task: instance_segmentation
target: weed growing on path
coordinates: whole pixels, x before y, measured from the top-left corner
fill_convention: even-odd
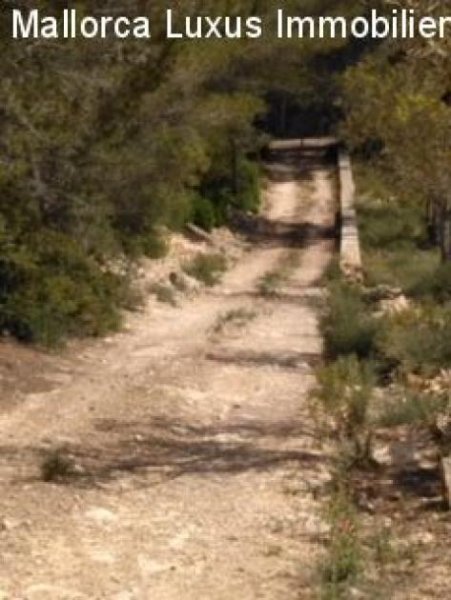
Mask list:
[[[227,262],[225,257],[221,254],[198,254],[193,260],[183,265],[183,269],[186,274],[198,280],[208,287],[212,287],[219,283],[221,276],[225,271],[227,267]]]
[[[321,561],[319,565],[321,600],[345,600],[349,598],[350,589],[357,581],[363,567],[362,549],[358,533],[358,521],[355,508],[348,491],[345,486],[339,486],[330,498],[325,511],[325,519],[330,528],[330,533],[326,556]]]
[[[75,474],[74,463],[73,459],[68,455],[64,449],[59,448],[51,451],[47,455],[43,460],[40,467],[41,475],[42,480],[46,482],[55,482],[63,480]]]
[[[258,312],[244,308],[240,308],[236,309],[232,309],[225,313],[219,315],[215,324],[213,327],[213,333],[221,333],[227,325],[231,324],[237,327],[243,327],[252,320],[256,318]]]

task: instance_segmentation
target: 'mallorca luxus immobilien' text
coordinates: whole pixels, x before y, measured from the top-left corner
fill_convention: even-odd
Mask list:
[[[60,17],[42,15],[38,9],[31,10],[27,14],[16,8],[12,13],[12,36],[16,39],[38,38],[51,39],[73,39],[80,37],[88,39],[97,38],[105,39],[111,37],[144,39],[151,38],[151,23],[149,18],[144,16],[131,18],[124,16],[79,16],[76,9],[67,9],[63,11]],[[168,39],[198,39],[225,38],[230,39],[253,38],[261,37],[263,31],[261,17],[212,17],[206,16],[186,17],[178,20],[178,25],[172,9],[167,9],[166,14],[166,35]]]

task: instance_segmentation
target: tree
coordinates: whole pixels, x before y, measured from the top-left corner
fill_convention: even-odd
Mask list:
[[[418,39],[400,42],[387,41],[366,57],[364,61],[348,71],[344,78],[345,111],[347,115],[344,132],[352,147],[378,158],[392,175],[406,197],[419,197],[425,205],[433,240],[439,245],[443,261],[451,260],[451,111],[449,99],[451,88],[451,78],[450,43],[449,39],[431,41]],[[405,0],[404,5],[407,9],[413,7],[423,14],[441,14],[437,4]]]

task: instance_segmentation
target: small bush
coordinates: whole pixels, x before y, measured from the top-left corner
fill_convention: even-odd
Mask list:
[[[433,251],[423,251],[411,248],[409,249],[398,249],[390,251],[381,250],[366,252],[364,258],[366,283],[370,286],[387,285],[391,287],[400,288],[408,295],[417,289],[421,289],[422,283],[431,279],[431,273],[435,273],[439,264],[439,257],[437,253]]]
[[[200,281],[209,287],[212,287],[218,283],[219,283],[221,276],[228,266],[225,257],[220,254],[212,254],[208,255],[204,254],[198,254],[192,261],[184,265],[183,269],[186,274]]]
[[[364,303],[360,291],[356,287],[344,282],[334,282],[329,287],[329,299],[327,312],[322,321],[322,330],[324,334],[326,351],[329,358],[335,359],[341,356],[355,355],[361,359],[366,359],[375,355],[375,343],[377,328],[376,320],[369,314],[368,306]]]
[[[397,559],[397,552],[394,547],[390,529],[387,527],[382,527],[375,531],[368,540],[368,545],[372,550],[375,563],[383,569],[388,566],[392,565]]]
[[[343,276],[342,269],[341,271],[340,261],[338,257],[334,257],[329,263],[325,272],[322,278],[322,283],[327,286],[342,280]]]
[[[317,374],[318,387],[313,391],[312,397],[320,406],[324,418],[332,421],[344,454],[343,458],[354,464],[360,463],[371,462],[371,450],[372,432],[369,417],[369,413],[373,396],[375,379],[373,370],[370,364],[358,360],[355,356],[341,358],[320,370]]]
[[[160,233],[152,233],[142,238],[142,251],[148,258],[157,259],[163,258],[167,255],[168,251],[168,243],[165,237]]]
[[[357,524],[357,516],[348,491],[340,489],[332,495],[327,509],[326,516],[331,528],[326,559],[320,565],[321,587],[321,599],[326,600],[348,600],[351,586],[355,585],[363,566],[362,550],[358,535]]]
[[[199,195],[196,195],[193,200],[192,211],[192,216],[191,218],[194,224],[209,232],[214,228],[217,223],[215,208],[209,200]]]
[[[176,306],[176,301],[174,289],[170,285],[166,285],[161,283],[153,283],[149,288],[149,293],[154,294],[159,302],[169,304],[172,306]]]
[[[378,346],[381,352],[394,366],[404,372],[414,372],[431,375],[444,368],[448,368],[451,363],[451,308],[444,308],[432,305],[404,312],[385,319],[381,324],[381,331],[378,337]]]
[[[409,292],[411,296],[421,299],[433,299],[441,302],[445,302],[451,300],[451,264],[449,263],[439,265],[436,269],[430,270],[421,277],[417,279],[416,283],[410,287]],[[418,261],[413,261],[416,265]]]
[[[421,203],[399,201],[395,199],[384,201],[368,198],[361,201],[358,206],[359,226],[359,231],[364,249],[397,250],[404,250],[415,247],[419,248],[427,243],[427,230]],[[381,193],[387,193],[387,189]]]
[[[260,175],[259,168],[257,164],[246,159],[242,159],[239,163],[238,170],[238,191],[237,204],[239,209],[249,212],[257,212],[260,204]]]
[[[101,335],[112,329],[116,329],[120,322],[118,308],[124,297],[124,278],[106,271],[73,240],[60,233],[49,231],[41,231],[28,237],[22,251],[3,254],[0,259],[0,327],[23,341],[54,345],[67,336]]]
[[[74,462],[63,449],[55,449],[45,457],[41,465],[41,477],[43,481],[48,482],[60,481],[70,476],[74,475]]]
[[[200,185],[199,195],[205,200],[200,202],[195,201],[194,206],[197,216],[196,218],[208,223],[213,216],[217,227],[227,222],[231,208],[247,212],[257,212],[260,205],[260,173],[259,166],[241,154],[233,156],[223,157],[218,161],[223,164],[217,173],[209,173],[208,178]],[[213,208],[213,215],[210,209]],[[228,159],[224,163],[224,158]]]
[[[434,426],[438,415],[443,414],[449,410],[449,399],[444,395],[438,395],[415,393],[404,389],[401,394],[391,394],[382,404],[378,421],[379,424],[384,427],[395,427],[403,425],[420,426],[428,428]]]
[[[124,252],[127,256],[133,259],[136,259],[144,255],[152,259],[159,259],[165,257],[168,252],[168,242],[164,234],[160,231],[150,229],[150,230],[143,233],[139,232],[125,235],[121,238],[121,245]]]

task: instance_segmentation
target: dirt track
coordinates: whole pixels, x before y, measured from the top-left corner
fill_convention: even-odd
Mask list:
[[[317,325],[320,277],[330,258],[334,243],[326,235],[332,223],[334,185],[327,167],[320,167],[298,182],[273,183],[268,187],[266,220],[252,247],[225,276],[221,285],[176,308],[153,304],[143,313],[131,315],[128,329],[107,342],[90,345],[78,359],[63,358],[52,390],[28,395],[25,401],[1,417],[0,432],[2,443],[0,518],[0,598],[11,600],[101,599],[122,600],[286,600],[312,597],[312,572],[318,551],[321,526],[312,489],[327,476],[327,464],[315,438],[305,396],[313,382],[312,367],[322,354]],[[80,465],[81,476],[64,486],[39,482],[39,466],[45,449],[65,444]],[[257,290],[262,275],[285,264],[289,257],[290,273],[274,297],[262,297]],[[219,319],[233,309],[245,309],[250,319],[239,327],[230,322],[218,328]]]

